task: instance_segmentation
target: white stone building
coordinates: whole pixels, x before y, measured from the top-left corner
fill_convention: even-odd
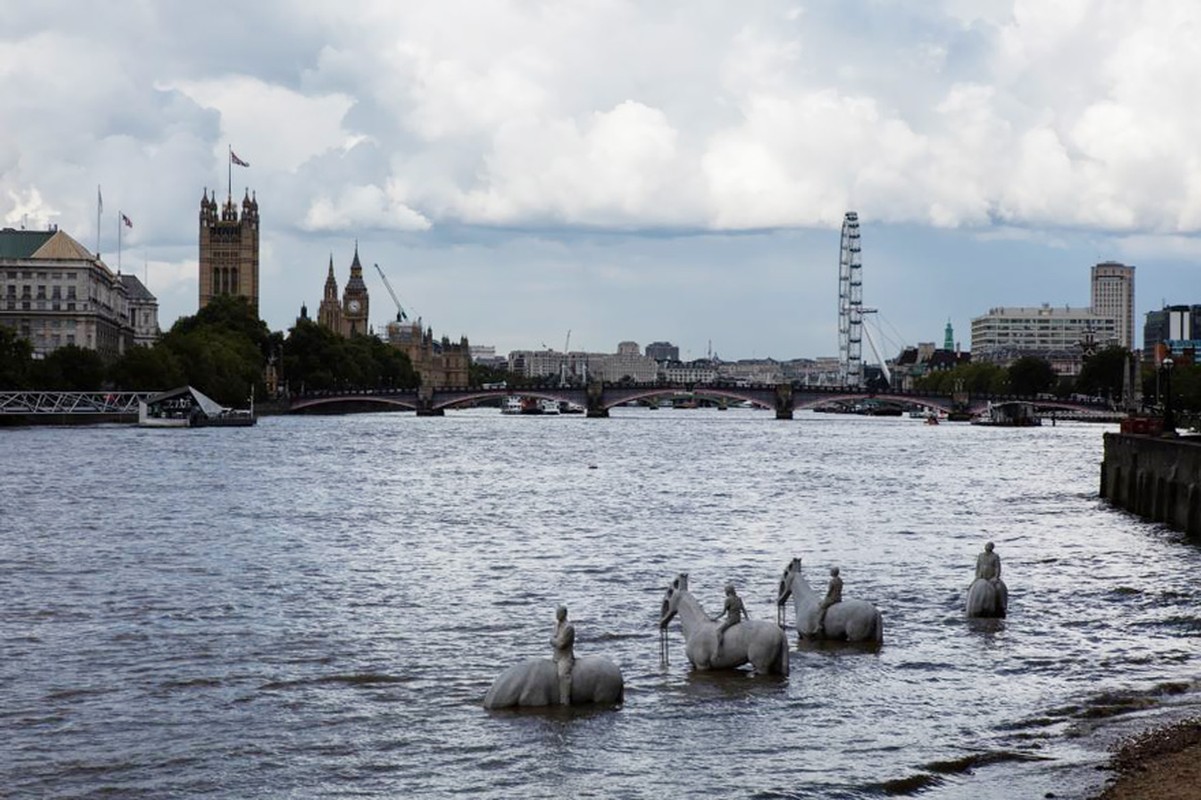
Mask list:
[[[1092,308],[1052,307],[1048,303],[1037,307],[999,307],[990,309],[987,314],[971,319],[971,351],[973,361],[995,363],[1005,367],[1024,355],[1047,359],[1061,376],[1077,374],[1081,365],[1082,342],[1090,336],[1101,346],[1117,340],[1117,324],[1114,317],[1095,313]]]
[[[67,234],[55,228],[44,231],[6,229],[0,230],[0,323],[8,326],[31,343],[35,357],[43,357],[61,346],[74,345],[96,351],[105,358],[118,358],[135,343],[135,328],[130,313],[129,291],[125,282],[100,259]],[[153,327],[157,329],[156,312]]]

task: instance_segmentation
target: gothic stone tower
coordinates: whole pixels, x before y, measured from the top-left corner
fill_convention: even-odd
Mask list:
[[[216,296],[226,294],[247,297],[256,315],[259,309],[259,232],[260,222],[257,200],[247,193],[241,204],[241,218],[231,196],[221,207],[219,218],[215,192],[210,197],[206,189],[201,201],[199,227],[199,309],[204,307]]]
[[[343,332],[342,315],[342,308],[338,298],[337,282],[334,273],[333,262],[331,253],[326,281],[324,287],[323,296],[319,306],[317,320],[319,324],[339,334]]]
[[[360,261],[356,242],[354,255],[350,271],[350,278],[347,284],[343,295],[342,314],[343,319],[342,334],[348,337],[355,334],[368,335],[368,315],[369,301],[368,292],[362,276],[362,267]]]

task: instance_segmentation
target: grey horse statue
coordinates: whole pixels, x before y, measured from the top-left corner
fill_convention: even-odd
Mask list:
[[[880,612],[874,604],[864,600],[843,600],[828,607],[824,627],[820,625],[822,594],[814,590],[802,575],[800,558],[793,558],[784,571],[779,583],[777,601],[782,623],[784,616],[785,604],[789,597],[793,597],[796,614],[796,625],[799,636],[806,638],[879,643],[883,641],[883,620]]]
[[[1003,618],[1007,616],[1008,593],[1007,587],[1000,577],[990,579],[984,578],[976,578],[968,588],[966,600],[966,613],[969,618]]]
[[[483,705],[486,710],[519,707],[557,706],[561,704],[558,673],[554,662],[547,658],[532,658],[507,668],[496,678],[484,698]],[[570,682],[570,705],[618,705],[624,701],[624,683],[620,668],[610,659],[599,656],[584,656],[575,659]]]
[[[750,663],[758,674],[789,675],[789,649],[786,636],[778,625],[767,621],[746,619],[727,629],[719,643],[718,634],[719,624],[712,619],[688,590],[688,575],[682,572],[670,583],[662,603],[659,625],[663,632],[674,617],[679,616],[681,627],[685,640],[685,653],[690,663],[699,670],[732,669]]]

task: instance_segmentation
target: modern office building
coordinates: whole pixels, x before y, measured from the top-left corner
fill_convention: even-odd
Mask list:
[[[113,273],[101,259],[63,231],[53,227],[44,231],[0,229],[0,323],[8,326],[31,343],[35,357],[43,357],[61,346],[72,345],[96,351],[106,359],[119,357],[135,344],[135,329],[130,312],[129,290],[123,276]],[[140,307],[145,308],[147,303],[143,297]],[[157,329],[156,313],[153,326]]]
[[[217,295],[233,295],[247,298],[256,316],[259,312],[259,233],[260,221],[257,200],[250,194],[246,195],[241,204],[241,217],[231,197],[219,209],[214,193],[210,196],[206,190],[202,197],[199,220],[199,309],[204,307]]]
[[[1157,311],[1147,312],[1145,319],[1143,341],[1143,358],[1149,362],[1155,363],[1157,346],[1164,345],[1167,351],[1180,356],[1187,350],[1191,350],[1195,353],[1201,341],[1201,305],[1171,305]]]
[[[1117,323],[1113,317],[1096,313],[1090,308],[1054,307],[1044,304],[1038,307],[999,307],[990,309],[987,314],[971,319],[971,352],[973,361],[993,363],[1007,366],[1022,356],[1035,356],[1047,359],[1061,376],[1078,374],[1082,362],[1083,342],[1091,340],[1101,347],[1117,342]]]
[[[645,349],[645,355],[650,358],[658,362],[671,361],[679,361],[679,347],[668,342],[654,342],[647,345]]]
[[[1091,308],[1094,313],[1103,317],[1110,317],[1114,319],[1117,344],[1131,351],[1135,351],[1136,343],[1134,310],[1135,296],[1135,267],[1111,261],[1106,261],[1093,266],[1091,270]]]

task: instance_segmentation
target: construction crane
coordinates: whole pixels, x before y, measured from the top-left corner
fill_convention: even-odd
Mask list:
[[[396,318],[396,322],[401,323],[408,317],[390,283],[377,262],[374,265],[382,280],[388,292],[392,298],[398,310]]]

